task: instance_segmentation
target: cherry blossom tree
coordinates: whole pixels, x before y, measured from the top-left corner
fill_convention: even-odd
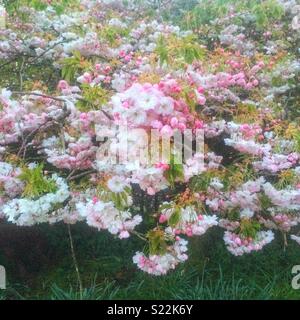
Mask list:
[[[41,223],[55,223],[63,221],[69,226],[81,221],[100,231],[105,230],[120,239],[136,236],[145,241],[145,249],[133,254],[133,261],[141,270],[154,275],[162,275],[188,259],[188,238],[204,235],[210,228],[224,228],[224,244],[230,252],[237,256],[261,250],[280,232],[283,236],[285,248],[290,240],[300,241],[296,227],[300,221],[300,176],[299,81],[300,67],[298,46],[300,37],[299,18],[300,8],[296,1],[263,0],[261,6],[239,8],[233,5],[227,8],[230,18],[220,16],[205,24],[187,30],[171,23],[140,16],[139,5],[132,1],[127,2],[82,0],[69,2],[67,11],[57,1],[40,1],[39,7],[25,6],[25,1],[11,11],[9,6],[0,6],[0,144],[0,217],[19,226],[30,226]],[[158,157],[149,156],[154,131],[156,135]],[[276,15],[262,17],[262,10],[270,5]],[[177,144],[175,136],[186,136],[187,131],[191,141]],[[203,137],[203,148],[198,148],[197,135],[200,131]],[[168,5],[172,11],[172,3],[157,1],[158,6]],[[170,141],[170,149],[164,149],[163,140]],[[147,161],[140,161],[141,149]],[[146,1],[141,3],[146,7],[150,4]]]

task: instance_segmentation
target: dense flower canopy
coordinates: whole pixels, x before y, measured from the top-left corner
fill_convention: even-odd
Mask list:
[[[0,217],[21,226],[64,221],[70,225],[82,220],[92,227],[107,231],[121,239],[137,236],[146,241],[144,252],[133,253],[133,261],[142,271],[161,276],[188,259],[188,238],[203,235],[208,229],[218,227],[224,229],[224,242],[230,252],[237,256],[263,249],[279,232],[283,234],[285,247],[290,239],[300,242],[296,227],[300,222],[300,131],[299,126],[300,90],[299,86],[300,66],[300,4],[295,0],[264,0],[245,5],[230,0],[215,17],[208,1],[202,1],[184,16],[185,25],[175,26],[179,1],[164,2],[144,1],[83,0],[79,1],[41,1],[35,6],[0,6]],[[182,147],[176,144],[175,135],[190,132],[191,148],[183,161],[177,161]],[[157,134],[159,156],[149,161],[135,162],[142,154],[146,159],[149,154],[149,141],[153,139],[152,132]],[[197,149],[194,144],[198,131],[204,135],[203,148]],[[165,152],[161,142],[166,137],[171,141],[171,152]],[[141,198],[149,200],[151,210],[146,210]],[[147,18],[139,15],[149,9]],[[126,142],[122,128],[127,130]]]

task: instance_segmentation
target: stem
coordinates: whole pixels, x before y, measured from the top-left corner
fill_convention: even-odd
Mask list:
[[[288,245],[287,241],[287,237],[286,232],[283,232],[283,236],[284,246],[284,252],[285,252]]]
[[[22,61],[19,71],[19,77],[20,87],[20,91],[24,90],[23,89],[23,72],[25,63],[25,59],[23,56]]]
[[[73,238],[72,236],[70,224],[67,225],[69,238],[70,243],[70,247],[73,261],[76,273],[79,286],[80,294],[80,299],[82,299],[83,295],[83,289],[82,282],[80,274],[77,260],[74,248]]]
[[[131,233],[135,235],[142,240],[147,242],[148,241],[146,237],[145,237],[140,233],[134,230],[131,230]]]
[[[90,171],[83,172],[77,175],[73,176],[74,171],[73,173],[72,171],[71,173],[67,178],[68,181],[70,181],[86,176],[90,174],[96,173],[98,171],[94,170],[88,170]]]
[[[61,102],[66,102],[65,99],[55,97],[39,93],[35,92],[21,91],[14,91],[13,94],[22,95],[32,95],[41,97],[50,99]]]
[[[13,94],[22,95],[33,95],[45,98],[51,99],[57,101],[66,103],[66,100],[64,99],[51,96],[39,93],[34,92],[18,91],[14,91]],[[109,113],[104,110],[101,109],[100,111],[109,119],[107,120],[112,120],[114,119]],[[87,101],[81,98],[78,100],[83,101]]]

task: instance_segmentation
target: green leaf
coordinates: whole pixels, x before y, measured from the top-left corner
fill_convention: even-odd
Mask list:
[[[239,229],[239,233],[245,237],[249,237],[253,239],[255,239],[255,238],[257,234],[260,230],[261,229],[261,225],[256,221],[245,219],[241,221]]]
[[[162,255],[166,253],[167,251],[167,243],[166,243],[164,231],[160,229],[155,229],[148,232],[147,237],[149,241],[149,251],[150,255]]]
[[[157,42],[157,45],[156,50],[155,50],[159,57],[161,67],[164,63],[168,64],[169,62],[169,58],[167,45],[163,36],[160,36]]]
[[[55,181],[51,179],[44,177],[43,172],[43,164],[38,164],[35,168],[31,169],[27,167],[23,167],[22,169],[22,173],[17,177],[26,184],[22,195],[23,197],[34,198],[42,196],[44,194],[57,192],[57,187]]]
[[[168,222],[171,227],[175,227],[179,222],[181,217],[181,209],[177,207],[176,207],[173,213],[169,219]]]
[[[175,186],[175,182],[179,180],[183,180],[184,178],[184,174],[183,165],[181,164],[176,164],[175,161],[175,155],[172,154],[171,157],[170,161],[169,168],[165,173],[166,178],[170,184],[172,188]]]

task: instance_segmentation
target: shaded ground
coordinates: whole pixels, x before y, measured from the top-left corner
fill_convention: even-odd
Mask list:
[[[300,299],[300,290],[294,290],[291,286],[292,275],[291,270],[293,265],[300,264],[300,250],[297,244],[291,242],[284,253],[279,235],[272,244],[267,246],[263,251],[242,257],[235,257],[228,253],[222,241],[222,233],[216,229],[212,230],[200,239],[192,239],[189,244],[192,248],[189,261],[167,276],[159,278],[147,275],[137,270],[132,261],[132,257],[135,251],[140,249],[144,246],[139,240],[131,239],[121,241],[108,234],[95,231],[83,224],[78,224],[72,227],[75,246],[84,285],[87,289],[83,298],[90,299],[251,299]],[[77,288],[77,282],[69,247],[66,225],[56,225],[52,226],[44,225],[31,228],[21,228],[6,224],[0,224],[0,264],[6,267],[9,286],[7,291],[2,293],[2,298],[15,299],[21,298],[38,299],[75,299],[80,297]]]

